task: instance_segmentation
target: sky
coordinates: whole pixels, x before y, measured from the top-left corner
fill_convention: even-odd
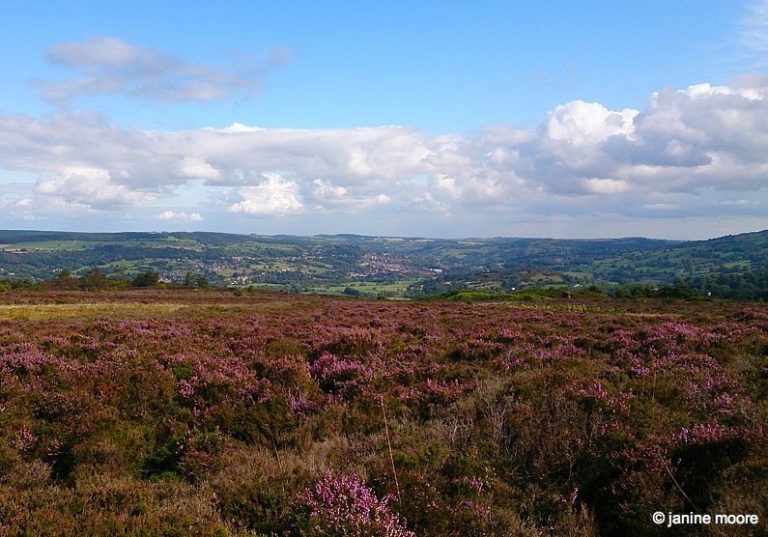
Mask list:
[[[768,0],[616,0],[356,2],[150,1],[113,2],[4,0],[0,10],[0,228],[88,231],[219,231],[241,233],[310,235],[329,233],[441,237],[538,237],[583,238],[639,236],[679,239],[697,239],[768,229]]]

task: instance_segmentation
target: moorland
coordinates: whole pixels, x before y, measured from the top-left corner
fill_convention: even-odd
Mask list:
[[[149,288],[105,291],[16,289],[0,293],[0,535],[243,536],[247,535],[528,536],[765,535],[768,512],[768,305],[753,302],[556,296],[525,300],[391,301],[254,291]],[[759,525],[666,527],[650,521],[653,512],[752,514],[759,517]]]

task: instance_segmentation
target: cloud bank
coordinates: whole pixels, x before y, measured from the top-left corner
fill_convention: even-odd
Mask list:
[[[35,175],[36,183],[23,210],[109,211],[161,205],[185,185],[198,185],[211,195],[204,208],[188,214],[165,213],[168,220],[192,222],[206,211],[248,218],[405,210],[409,215],[538,214],[551,216],[608,213],[633,218],[678,218],[701,215],[759,215],[768,201],[768,78],[747,77],[726,86],[700,84],[681,89],[664,89],[652,94],[642,110],[611,110],[599,103],[574,101],[555,107],[534,130],[495,125],[470,136],[455,134],[435,136],[402,125],[337,129],[267,129],[235,123],[227,127],[171,131],[145,131],[118,127],[97,114],[75,113],[39,118],[17,115],[0,116],[0,168]],[[173,60],[131,47],[114,57],[103,58],[98,50],[87,54],[77,46],[55,50],[61,60],[85,71],[97,64],[99,73],[131,70],[151,74]]]

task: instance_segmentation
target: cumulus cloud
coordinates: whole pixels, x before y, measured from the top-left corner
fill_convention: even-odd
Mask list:
[[[238,194],[241,200],[229,206],[229,211],[235,213],[244,213],[249,215],[268,216],[282,216],[300,213],[305,209],[300,196],[298,184],[293,181],[288,180],[275,173],[263,173],[263,179],[258,185],[245,187],[238,189]]]
[[[381,205],[388,204],[391,200],[390,196],[386,194],[364,195],[357,195],[345,187],[334,185],[328,181],[321,179],[314,179],[312,192],[315,200],[321,209],[325,208],[332,209],[341,208],[353,211],[359,211],[364,210],[376,205]]]
[[[192,179],[220,180],[222,176],[220,171],[202,158],[193,156],[185,156],[178,162],[177,173],[178,177]]]
[[[136,205],[144,205],[154,201],[155,196],[149,193],[132,190],[125,185],[117,184],[111,180],[110,172],[102,169],[87,167],[63,167],[57,175],[41,177],[37,182],[36,191],[40,195],[60,197],[65,202],[89,206],[95,208],[108,208],[117,206]]]
[[[41,118],[8,115],[0,117],[0,168],[37,175],[36,196],[91,210],[149,206],[173,195],[179,187],[193,183],[220,194],[222,210],[243,215],[279,217],[300,214],[388,210],[500,215],[529,211],[552,215],[596,211],[639,217],[659,213],[681,216],[709,210],[711,214],[754,214],[755,206],[736,202],[746,199],[768,201],[768,78],[742,77],[729,86],[698,84],[682,89],[664,89],[652,94],[642,109],[611,110],[598,102],[574,101],[555,107],[535,130],[498,125],[471,136],[451,135],[435,136],[408,127],[388,126],[335,129],[268,129],[236,123],[224,128],[206,128],[177,131],[145,131],[117,127],[98,115],[77,113]],[[129,60],[147,72],[160,60],[149,54]],[[81,60],[89,64],[100,60],[89,57]]]
[[[630,139],[634,131],[633,121],[639,112],[631,109],[625,109],[619,112],[610,111],[601,104],[581,101],[574,101],[557,107],[549,116],[546,122],[546,134],[549,139],[556,141],[562,141],[575,146],[583,146],[603,142],[611,136],[623,136]]]
[[[278,49],[268,52],[266,59],[247,58],[239,62],[221,66],[216,66],[187,63],[178,58],[150,48],[133,45],[113,37],[97,37],[83,41],[66,42],[53,45],[46,51],[46,57],[51,63],[65,67],[78,73],[79,77],[55,82],[42,82],[38,84],[41,95],[49,101],[65,101],[80,95],[91,94],[111,94],[165,101],[207,101],[227,98],[237,95],[253,96],[258,93],[262,78],[267,71],[285,62],[289,56],[286,50]]]
[[[198,212],[189,212],[166,210],[157,215],[157,219],[177,223],[189,223],[200,222],[204,219]]]

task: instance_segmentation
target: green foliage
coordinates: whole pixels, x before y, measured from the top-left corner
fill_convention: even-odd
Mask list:
[[[192,287],[207,288],[209,285],[209,281],[207,277],[203,274],[195,274],[191,271],[187,271],[184,276],[183,285],[187,287]]]
[[[156,286],[159,282],[160,276],[158,272],[153,270],[149,270],[140,273],[135,276],[132,280],[132,285],[136,287],[151,287]]]
[[[768,269],[764,269],[736,274],[712,274],[690,278],[684,281],[685,285],[698,294],[721,298],[768,301]]]
[[[359,297],[361,294],[360,290],[349,287],[347,287],[343,290],[342,294],[352,297]]]
[[[692,299],[698,296],[703,297],[704,295],[699,293],[680,280],[673,285],[660,286],[652,284],[635,284],[624,286],[620,286],[611,290],[611,295],[617,298],[629,298],[633,299],[642,298]]]
[[[127,284],[123,281],[117,279],[109,278],[103,270],[97,267],[95,267],[90,269],[77,280],[77,284],[79,288],[88,291],[107,289],[113,289],[123,287]]]

